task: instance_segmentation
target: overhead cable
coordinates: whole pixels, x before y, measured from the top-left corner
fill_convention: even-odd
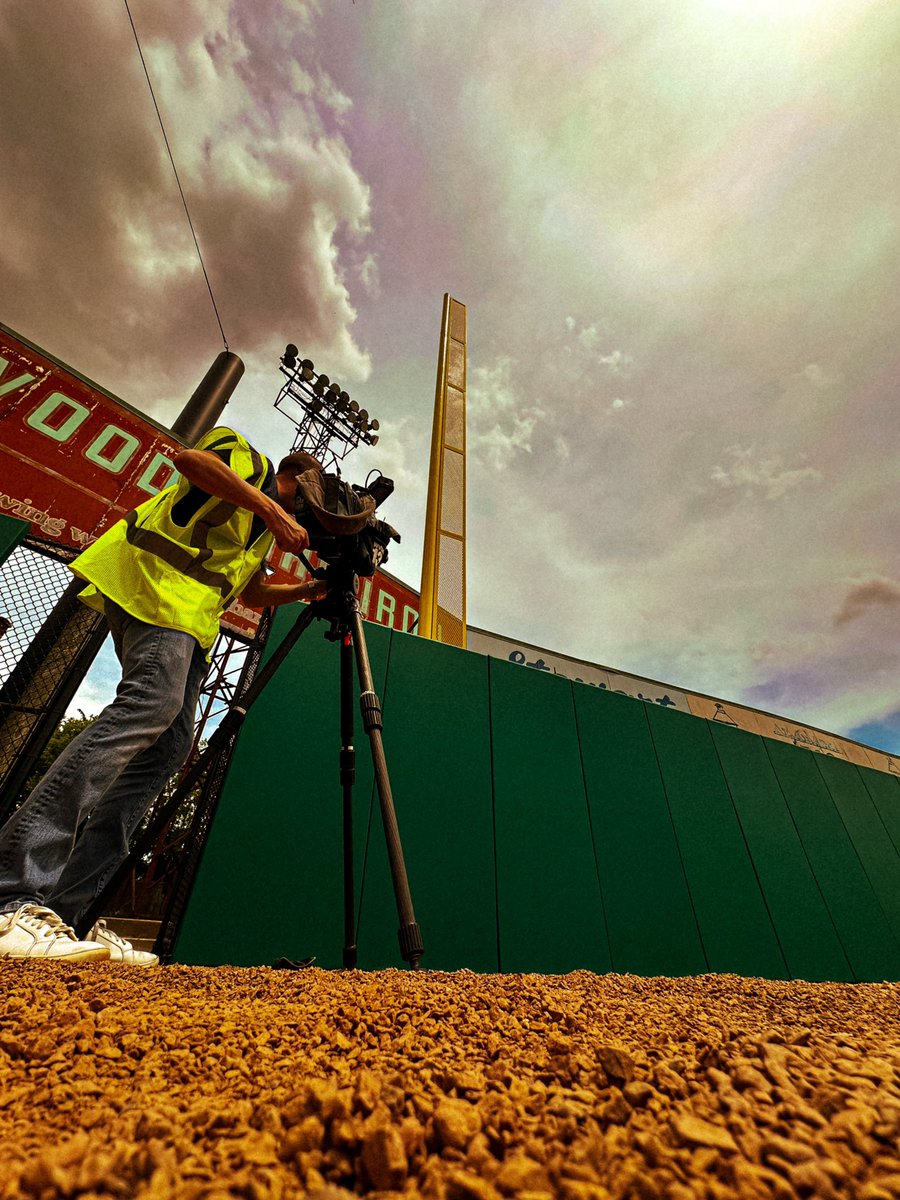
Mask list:
[[[134,37],[162,134],[187,218],[207,287],[226,351],[228,350],[228,344],[207,271],[203,259],[183,188],[180,180],[157,100],[129,6],[128,0],[123,0]]]

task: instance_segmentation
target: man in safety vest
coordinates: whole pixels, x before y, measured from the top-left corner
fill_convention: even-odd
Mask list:
[[[297,475],[319,463],[300,451],[287,456],[276,468],[236,431],[218,427],[202,437],[195,448],[178,452],[173,460],[181,478],[111,527],[70,565],[74,573],[88,583],[80,598],[106,615],[123,674],[114,701],[64,750],[18,812],[0,830],[0,957],[36,957],[69,961],[111,958],[135,965],[153,966],[157,956],[136,949],[99,922],[81,942],[70,926],[75,925],[127,855],[130,838],[165,783],[183,764],[191,745],[196,705],[222,611],[238,596],[254,608],[316,598],[325,587],[317,581],[277,586],[266,582],[262,566],[273,545],[295,554],[307,548],[308,534],[293,518]]]

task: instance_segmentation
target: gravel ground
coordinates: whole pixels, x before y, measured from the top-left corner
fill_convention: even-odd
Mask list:
[[[372,973],[169,966],[143,971],[107,964],[77,965],[0,961],[0,1198],[54,1200],[58,1197],[284,1198],[308,1195],[334,1200],[358,1194],[461,1200],[549,1200],[744,1198],[845,1197],[884,1200],[900,1197],[900,984],[806,984],[717,976],[670,980],[595,974],[497,976],[391,971]]]

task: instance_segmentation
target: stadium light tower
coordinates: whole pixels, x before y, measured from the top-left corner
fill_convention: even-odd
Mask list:
[[[320,461],[326,470],[333,466],[339,471],[339,464],[349,452],[361,443],[374,446],[378,443],[379,421],[370,419],[367,410],[361,408],[338,383],[334,382],[325,374],[316,372],[311,359],[299,359],[299,349],[293,344],[288,344],[280,360],[280,369],[286,380],[275,401],[275,408],[282,412],[295,426],[296,434],[291,450],[304,450]]]

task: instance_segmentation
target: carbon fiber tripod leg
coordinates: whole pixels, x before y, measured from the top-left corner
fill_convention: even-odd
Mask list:
[[[357,952],[355,922],[354,850],[353,843],[353,787],[355,780],[354,720],[353,707],[353,655],[350,634],[341,638],[340,651],[340,710],[341,732],[340,775],[343,803],[344,941],[342,960],[344,968],[351,969],[357,966]]]
[[[393,886],[400,924],[398,935],[402,957],[413,969],[417,969],[424,949],[421,931],[415,919],[385,757],[381,732],[383,726],[380,701],[375,693],[363,626],[358,604],[354,595],[349,618],[361,692],[360,704],[364,727],[369,739],[388,853]]]

